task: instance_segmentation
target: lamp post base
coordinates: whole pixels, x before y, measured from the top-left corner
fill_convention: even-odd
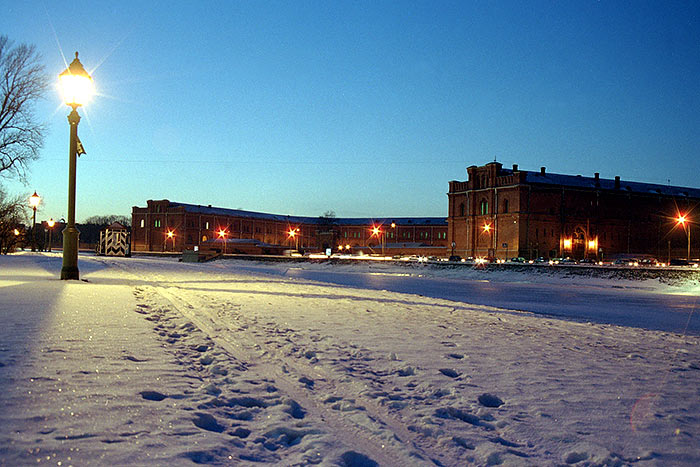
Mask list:
[[[79,271],[77,267],[63,267],[61,271],[61,280],[79,280]]]
[[[71,227],[67,227],[63,232],[63,264],[61,272],[61,280],[79,280],[78,257],[78,245],[79,233],[78,229],[73,226]]]

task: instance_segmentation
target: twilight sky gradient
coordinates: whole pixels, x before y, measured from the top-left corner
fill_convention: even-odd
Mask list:
[[[57,77],[78,50],[83,64],[92,73],[100,94],[83,110],[79,133],[87,151],[78,161],[77,219],[106,214],[130,215],[132,206],[159,199],[284,214],[317,216],[332,208],[339,217],[446,216],[448,180],[466,180],[466,166],[497,160],[508,166],[516,162],[523,169],[589,175],[599,171],[602,177],[700,187],[700,3],[660,1],[433,1],[273,2],[241,1],[147,1],[99,2],[91,1],[17,1],[3,5],[0,32],[14,41],[37,45],[49,72]],[[33,164],[28,185],[3,181],[11,193],[38,192],[45,200],[36,220],[66,217],[68,164],[68,110],[54,90],[37,110],[50,128],[41,159]]]

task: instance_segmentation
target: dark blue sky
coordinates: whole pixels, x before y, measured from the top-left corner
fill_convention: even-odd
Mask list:
[[[132,206],[160,199],[286,214],[316,216],[331,208],[340,216],[446,216],[448,180],[466,178],[465,167],[495,160],[524,169],[588,175],[599,171],[602,177],[700,187],[700,2],[587,1],[469,2],[301,2],[147,2],[25,2],[3,7],[0,31],[14,41],[36,44],[53,76],[62,71],[76,49],[85,67],[93,72],[100,95],[81,112],[80,136],[88,152],[78,165],[78,220],[97,214],[129,214]],[[40,218],[65,216],[68,139],[67,109],[54,91],[38,109],[50,128],[41,160],[33,165],[28,186],[4,182],[12,192],[38,191],[45,199]]]

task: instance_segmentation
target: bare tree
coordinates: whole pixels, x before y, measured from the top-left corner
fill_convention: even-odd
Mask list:
[[[128,228],[131,224],[131,218],[127,216],[119,215],[109,215],[101,216],[91,216],[85,220],[84,224],[91,224],[107,226],[115,222],[118,222]]]
[[[35,47],[24,44],[14,46],[6,36],[0,36],[0,177],[17,177],[22,180],[25,178],[29,163],[39,157],[39,151],[43,144],[45,126],[37,122],[34,115],[34,106],[37,100],[43,97],[50,83]]]
[[[0,253],[7,254],[15,249],[17,245],[23,242],[25,238],[26,206],[26,198],[21,196],[9,197],[3,188],[0,185]]]

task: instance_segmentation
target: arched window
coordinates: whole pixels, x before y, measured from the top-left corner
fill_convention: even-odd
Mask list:
[[[488,213],[488,201],[484,199],[482,199],[480,203],[480,214],[483,215],[487,215]]]

